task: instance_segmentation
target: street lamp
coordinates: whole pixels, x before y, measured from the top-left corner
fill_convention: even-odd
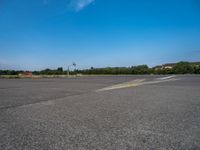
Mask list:
[[[72,66],[76,67],[76,63],[74,62],[70,65],[68,65],[68,69],[67,74],[69,78],[70,72],[70,67]]]

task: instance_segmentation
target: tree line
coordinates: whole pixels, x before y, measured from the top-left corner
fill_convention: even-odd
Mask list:
[[[200,64],[194,64],[187,62],[180,62],[176,64],[171,68],[160,67],[156,67],[150,68],[146,65],[141,65],[129,67],[115,67],[99,68],[95,68],[91,67],[90,69],[82,70],[77,70],[77,73],[83,74],[87,74],[92,75],[92,74],[107,75],[113,74],[115,75],[126,74],[131,75],[149,74],[200,74]]]
[[[150,68],[146,65],[141,65],[129,67],[115,67],[97,68],[91,67],[90,69],[86,69],[80,70],[75,69],[74,71],[70,71],[70,75],[74,74],[93,75],[118,75],[122,74],[126,75],[131,75],[150,74],[200,74],[200,64],[194,64],[187,62],[180,62],[176,64],[171,68],[159,67]],[[33,71],[32,74],[35,75],[67,75],[68,72],[62,69],[64,68],[60,67],[56,69],[47,69],[39,71]],[[24,73],[28,71],[23,71],[5,70],[0,70],[0,75],[16,75]]]

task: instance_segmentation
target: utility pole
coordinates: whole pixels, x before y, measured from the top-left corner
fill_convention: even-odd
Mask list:
[[[68,65],[67,75],[69,78],[70,74],[70,67],[72,66],[76,67],[76,63],[74,62],[70,65]]]
[[[69,70],[70,72],[69,67],[68,65],[68,69],[67,74],[69,78]]]

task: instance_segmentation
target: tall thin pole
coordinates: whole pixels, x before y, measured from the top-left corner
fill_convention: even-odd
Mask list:
[[[68,65],[68,69],[67,74],[69,78],[69,67]]]
[[[68,65],[68,67],[67,74],[69,78],[70,75],[70,66],[72,66],[76,67],[76,65],[73,61],[72,65]]]

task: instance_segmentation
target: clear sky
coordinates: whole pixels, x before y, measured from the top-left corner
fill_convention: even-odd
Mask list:
[[[141,64],[147,64],[150,66],[171,62],[183,61],[200,61],[200,0],[0,0],[0,69],[15,69],[38,70],[46,68],[56,68],[61,66],[65,68],[69,64],[75,60],[79,68],[118,66],[131,66]]]

